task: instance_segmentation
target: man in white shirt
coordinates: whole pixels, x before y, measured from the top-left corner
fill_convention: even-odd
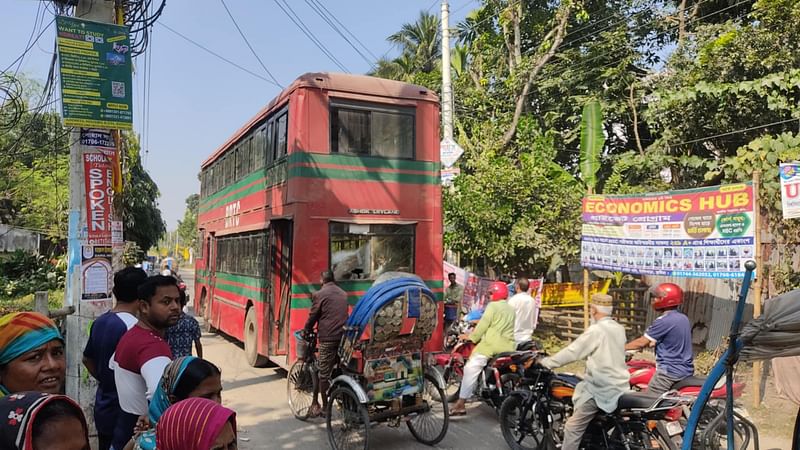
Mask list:
[[[518,292],[509,299],[508,303],[515,311],[515,319],[514,338],[517,346],[531,340],[537,323],[539,309],[536,302],[528,292],[530,286],[529,279],[522,277],[517,280]]]

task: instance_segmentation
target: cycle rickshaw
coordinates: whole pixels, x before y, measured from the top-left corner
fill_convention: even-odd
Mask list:
[[[374,424],[383,423],[396,428],[404,422],[413,436],[421,443],[434,446],[445,437],[449,423],[449,412],[443,379],[436,369],[427,365],[423,347],[435,330],[439,314],[435,296],[418,276],[400,272],[389,272],[380,276],[354,307],[347,321],[339,352],[340,364],[334,374],[328,396],[326,416],[328,438],[332,449],[368,449],[370,429]],[[309,401],[303,401],[303,408],[297,407],[299,393],[312,391],[317,387],[315,376],[306,367],[313,366],[308,354],[289,371],[290,405],[298,418],[304,419]]]

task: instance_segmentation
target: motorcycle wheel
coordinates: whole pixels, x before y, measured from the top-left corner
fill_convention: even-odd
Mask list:
[[[503,438],[512,450],[556,450],[552,427],[546,429],[533,411],[525,405],[521,396],[515,395],[506,398],[500,407],[499,418]]]

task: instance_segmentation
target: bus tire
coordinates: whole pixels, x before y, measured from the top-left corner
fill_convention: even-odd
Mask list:
[[[266,366],[268,359],[258,353],[257,343],[258,337],[258,322],[256,319],[255,307],[251,307],[247,312],[245,320],[244,333],[244,348],[247,361],[251,367],[262,367]]]

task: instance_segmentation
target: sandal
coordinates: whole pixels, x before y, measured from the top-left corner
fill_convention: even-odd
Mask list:
[[[307,415],[308,418],[326,417],[324,416],[324,412],[322,409],[319,405],[312,405],[309,409]]]
[[[466,413],[466,409],[454,409],[450,411],[450,416],[466,416],[467,412]]]

